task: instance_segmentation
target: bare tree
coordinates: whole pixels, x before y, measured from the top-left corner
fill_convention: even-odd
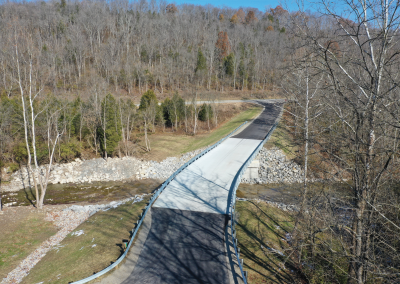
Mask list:
[[[198,121],[198,114],[200,110],[200,108],[197,101],[198,99],[198,95],[197,91],[194,91],[191,95],[191,106],[193,110],[193,117],[192,115],[193,121],[193,134],[195,135],[196,133]]]
[[[147,151],[151,151],[150,140],[149,141],[147,132],[150,125],[156,115],[157,109],[157,107],[154,100],[151,100],[146,108],[141,111],[141,115],[143,119],[144,126],[145,140],[146,149]]]
[[[398,34],[400,23],[398,15],[399,4],[394,2],[368,2],[360,0],[343,3],[349,13],[347,19],[335,12],[330,2],[322,1],[322,5],[325,16],[326,25],[322,25],[318,19],[312,19],[303,12],[302,19],[298,21],[296,33],[301,36],[303,41],[313,46],[317,61],[316,66],[325,78],[323,86],[325,90],[324,102],[329,108],[328,115],[338,122],[333,125],[325,123],[324,139],[320,141],[320,146],[329,157],[332,167],[337,167],[341,169],[339,177],[351,187],[352,197],[348,204],[353,213],[351,217],[351,228],[342,223],[344,230],[350,234],[351,242],[347,247],[343,244],[345,258],[349,261],[348,282],[365,283],[370,279],[377,279],[383,276],[390,280],[396,278],[392,264],[382,265],[382,252],[387,251],[393,262],[397,261],[398,252],[386,248],[394,244],[385,241],[375,242],[384,239],[377,227],[385,228],[385,223],[395,227],[391,229],[398,232],[399,228],[386,212],[382,203],[385,198],[381,193],[386,192],[386,184],[389,177],[389,170],[393,164],[393,158],[398,155],[398,138],[392,135],[400,126],[398,116],[399,87],[398,76],[399,54],[393,47],[398,45]],[[331,222],[324,222],[330,226],[335,218],[331,218]],[[321,28],[326,31],[322,35]],[[332,27],[331,32],[326,26]]]
[[[58,127],[58,116],[59,109],[53,111],[47,121],[47,133],[51,146],[49,144],[50,160],[48,165],[43,167],[39,167],[37,149],[37,135],[36,123],[38,116],[45,112],[49,111],[48,105],[41,106],[41,108],[36,106],[35,101],[42,92],[43,87],[37,87],[42,80],[35,76],[42,75],[36,70],[34,70],[35,66],[39,60],[37,52],[35,49],[35,43],[32,38],[28,37],[22,40],[22,33],[16,30],[14,37],[15,43],[14,48],[13,61],[17,76],[16,80],[18,84],[21,98],[24,126],[24,131],[25,143],[28,157],[27,166],[32,180],[34,184],[36,196],[36,206],[40,209],[42,208],[49,178],[55,149],[64,127],[60,130]],[[25,48],[22,55],[19,50],[20,43]],[[33,155],[34,170],[32,168],[32,153]],[[38,182],[41,190],[39,195]],[[25,72],[20,71],[22,66]]]
[[[322,93],[321,84],[324,78],[324,74],[314,73],[320,71],[312,65],[312,55],[307,54],[302,61],[299,60],[295,66],[292,66],[283,78],[282,83],[282,88],[290,101],[296,105],[290,109],[289,108],[283,109],[296,119],[296,127],[303,129],[300,140],[304,148],[303,157],[304,161],[303,166],[304,173],[303,180],[303,197],[300,212],[301,215],[305,208],[307,197],[308,165],[308,161],[310,148],[310,140],[313,140],[312,136],[318,134],[318,130],[314,131],[311,124],[320,116],[321,116],[325,107],[321,102]]]

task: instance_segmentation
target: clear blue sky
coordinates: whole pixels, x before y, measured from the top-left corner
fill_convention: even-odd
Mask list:
[[[166,2],[172,2],[178,4],[189,3],[187,4],[203,5],[210,4],[214,6],[227,6],[233,8],[246,7],[250,7],[257,8],[261,11],[266,11],[266,7],[270,8],[274,8],[279,5],[284,1],[274,0],[265,0],[267,1],[259,0],[202,0],[171,0]],[[293,11],[298,10],[296,5],[294,1],[287,1],[289,11]],[[308,7],[312,7],[311,3]],[[286,5],[281,5],[285,8]]]

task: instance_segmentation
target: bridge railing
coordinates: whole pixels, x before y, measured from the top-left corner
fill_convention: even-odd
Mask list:
[[[146,207],[144,212],[139,220],[138,219],[137,225],[132,231],[132,236],[130,240],[124,253],[112,264],[99,272],[81,280],[75,282],[71,282],[71,284],[79,284],[86,283],[95,279],[105,274],[110,271],[121,263],[126,256],[140,228],[147,213],[155,201],[169,183],[181,172],[187,167],[191,164],[210,151],[219,145],[228,138],[232,135],[239,129],[247,123],[246,121],[226,136],[191,159],[183,165],[166,180],[159,189],[155,191],[151,198],[150,197],[149,203]]]
[[[240,259],[240,250],[237,246],[236,232],[235,227],[236,221],[235,219],[236,215],[235,211],[236,207],[236,191],[241,181],[241,177],[249,165],[257,155],[264,145],[269,139],[279,122],[276,122],[271,128],[265,138],[260,143],[243,165],[235,177],[231,187],[231,193],[232,195],[230,201],[230,205],[229,212],[231,221],[230,222],[232,242],[242,278],[244,283],[247,284],[247,272],[243,268],[243,263]]]

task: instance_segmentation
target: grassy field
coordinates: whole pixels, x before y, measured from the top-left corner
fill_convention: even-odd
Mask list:
[[[278,125],[271,136],[269,140],[265,143],[264,147],[268,149],[273,148],[271,147],[276,147],[282,150],[286,155],[288,159],[295,159],[298,155],[298,145],[294,144],[294,139],[291,128],[287,126],[286,121],[284,118],[285,112]]]
[[[28,284],[37,283],[68,283],[72,281],[76,281],[89,276],[107,267],[123,253],[124,250],[123,239],[129,240],[135,222],[137,221],[149,198],[148,196],[146,199],[133,205],[129,202],[116,208],[104,212],[100,211],[92,216],[86,221],[79,226],[60,243],[58,247],[50,251],[46,255],[31,271],[22,283]],[[72,235],[72,233],[83,230],[82,235]]]
[[[50,222],[44,221],[45,212],[34,212],[30,213],[26,211],[26,215],[14,221],[13,228],[8,229],[8,228],[1,227],[0,242],[0,279],[4,278],[11,271],[26,257],[32,252],[44,241],[57,232],[57,229]]]
[[[238,244],[241,251],[241,256],[244,260],[244,269],[248,271],[248,283],[286,283],[290,284],[297,283],[295,271],[293,267],[287,251],[289,245],[286,240],[286,234],[292,231],[294,224],[294,219],[290,214],[275,207],[270,206],[264,202],[242,201],[237,201],[237,209],[239,213],[239,223],[236,227],[237,231]]]
[[[151,151],[149,152],[143,153],[143,158],[160,161],[171,156],[177,156],[183,153],[189,152],[212,144],[216,142],[228,134],[244,122],[252,119],[259,115],[262,109],[262,106],[252,106],[240,113],[228,121],[222,124],[216,129],[208,133],[193,136],[187,135],[179,135],[175,133],[158,133],[150,135]]]

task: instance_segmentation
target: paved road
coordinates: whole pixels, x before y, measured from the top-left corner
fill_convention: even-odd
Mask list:
[[[264,110],[259,117],[256,118],[251,124],[238,134],[231,138],[251,139],[258,140],[263,140],[272,126],[275,122],[281,111],[282,102],[278,104],[274,104],[264,101],[255,101],[264,106]]]
[[[218,284],[229,283],[229,270],[225,252],[224,239],[224,229],[227,221],[226,215],[192,211],[163,208],[152,208],[152,225],[144,247],[141,252],[140,257],[131,275],[122,284],[132,283],[155,284],[173,284],[180,283],[184,284],[195,283],[214,283]]]
[[[152,207],[151,218],[151,227],[137,260],[131,262],[127,259],[126,266],[131,265],[135,268],[122,267],[122,272],[132,269],[130,274],[119,275],[117,271],[101,283],[147,283],[152,284],[171,283],[204,283],[227,284],[234,283],[224,241],[224,231],[227,223],[228,205],[228,198],[232,185],[232,181],[242,166],[264,138],[280,114],[280,107],[275,107],[270,103],[259,101],[265,108],[261,115],[237,135],[227,139],[222,143],[182,171],[164,190]]]

